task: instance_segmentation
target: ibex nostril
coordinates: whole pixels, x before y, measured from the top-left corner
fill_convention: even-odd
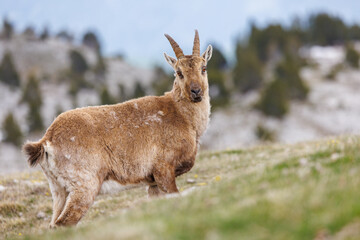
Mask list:
[[[201,89],[191,89],[191,92],[195,94],[195,95],[199,95],[199,94],[201,91]]]

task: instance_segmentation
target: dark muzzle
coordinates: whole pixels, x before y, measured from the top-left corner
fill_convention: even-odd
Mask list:
[[[194,102],[200,102],[202,99],[201,93],[202,94],[201,88],[191,88],[191,100]]]

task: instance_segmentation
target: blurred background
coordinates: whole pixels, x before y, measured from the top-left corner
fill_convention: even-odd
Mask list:
[[[202,0],[166,1],[117,1],[113,0],[95,1],[51,1],[1,0],[0,8],[0,174],[28,169],[20,147],[26,139],[38,140],[57,115],[64,111],[74,108],[95,105],[116,103],[146,95],[161,95],[172,88],[173,72],[163,59],[163,51],[174,56],[170,45],[163,34],[168,33],[178,42],[186,54],[191,53],[195,28],[199,30],[202,52],[211,43],[215,49],[208,67],[212,112],[210,127],[202,140],[201,149],[213,151],[230,148],[239,148],[272,142],[291,143],[342,134],[357,134],[360,129],[360,75],[359,64],[360,42],[360,1],[351,0],[335,1],[291,1],[279,0],[259,1]]]

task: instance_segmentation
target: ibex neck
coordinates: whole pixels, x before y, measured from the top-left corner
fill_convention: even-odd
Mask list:
[[[206,91],[201,102],[196,103],[189,101],[190,100],[184,98],[180,99],[175,99],[175,97],[173,97],[174,102],[176,107],[178,111],[188,122],[191,128],[192,128],[196,131],[197,141],[201,137],[207,128],[208,127],[210,112],[210,98],[208,92],[209,91]]]

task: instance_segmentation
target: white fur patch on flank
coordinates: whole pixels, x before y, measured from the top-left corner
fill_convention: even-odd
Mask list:
[[[162,111],[158,111],[158,113],[160,116],[164,116],[164,112]]]
[[[45,152],[47,153],[48,159],[47,158],[48,162],[50,168],[55,168],[54,154],[54,150],[49,141],[46,141],[45,145],[44,146],[43,144]]]
[[[90,173],[83,173],[82,170],[79,174],[78,172],[78,176],[82,179],[86,181],[90,181],[91,180],[91,176]]]
[[[51,145],[52,144],[48,141],[47,140],[45,145],[43,145],[45,150],[46,153],[47,151],[48,155],[52,155],[53,156],[54,155],[53,148]]]
[[[118,120],[118,117],[116,116],[116,112],[112,111],[111,110],[110,114],[114,119]]]
[[[74,136],[69,139],[73,142],[74,142],[76,137]]]
[[[138,109],[138,105],[139,104],[135,103],[134,104],[135,109]]]
[[[71,156],[70,154],[66,154],[65,156],[68,160],[69,158],[70,160]]]
[[[72,191],[72,187],[69,183],[68,185],[66,180],[65,182],[65,179],[60,175],[58,175],[56,179],[57,179],[57,182],[61,185],[59,186],[65,187],[67,191],[71,192]]]
[[[48,183],[49,182],[50,193],[51,191],[52,195],[56,194],[55,188],[53,183],[52,180],[49,179]]]
[[[147,124],[147,121],[154,122],[162,122],[162,119],[157,115],[159,114],[156,114],[148,116],[145,120],[145,124]]]
[[[77,175],[75,171],[73,170],[75,169],[69,168],[67,169],[66,170],[66,171],[69,177],[71,178],[75,178]]]

